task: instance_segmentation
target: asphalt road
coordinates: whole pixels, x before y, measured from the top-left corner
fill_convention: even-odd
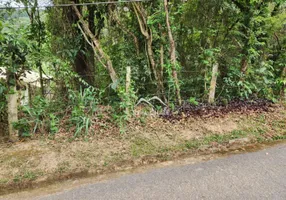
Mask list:
[[[145,173],[128,175],[112,180],[84,186],[59,193],[36,198],[38,200],[132,200],[150,199],[155,200],[169,200],[178,199],[182,200],[203,199],[215,199],[220,200],[224,199],[228,200],[237,199],[250,200],[254,199],[261,200],[265,199],[276,200],[286,200],[286,145],[284,144],[257,152],[237,155],[233,155],[229,157],[190,165],[156,169]]]

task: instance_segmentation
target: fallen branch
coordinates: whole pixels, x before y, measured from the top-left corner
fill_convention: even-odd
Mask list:
[[[151,102],[150,104],[150,101],[155,100],[159,101],[163,106],[168,107],[159,97],[155,96],[151,98],[148,100],[147,100],[143,98],[139,99],[138,103],[136,105],[137,107],[140,103],[144,103],[143,102],[147,104],[153,108],[155,108]]]

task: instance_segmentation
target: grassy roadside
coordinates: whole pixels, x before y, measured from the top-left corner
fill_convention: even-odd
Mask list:
[[[228,114],[224,117],[203,119],[200,118],[196,119],[190,118],[174,124],[158,119],[147,119],[145,125],[130,126],[125,134],[109,133],[99,134],[92,137],[87,141],[77,140],[71,142],[60,137],[50,140],[45,137],[8,146],[4,145],[0,145],[0,195],[5,194],[23,189],[51,184],[56,181],[64,180],[69,178],[95,176],[100,174],[131,169],[139,166],[171,160],[177,159],[186,156],[191,156],[199,154],[225,153],[230,151],[241,150],[251,145],[259,143],[269,143],[286,139],[286,111],[284,107],[275,107],[272,112],[264,113],[250,113],[242,115],[237,113]]]

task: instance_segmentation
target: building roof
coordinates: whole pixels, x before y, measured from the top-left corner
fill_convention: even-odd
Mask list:
[[[40,82],[39,84],[40,77],[39,73],[34,71],[28,70],[26,71],[20,76],[20,80],[21,80],[25,83],[29,83],[37,87],[40,87]],[[0,79],[6,79],[6,69],[4,67],[0,67]],[[43,73],[42,77],[44,80],[48,80],[52,78],[51,76],[47,76],[44,74]]]

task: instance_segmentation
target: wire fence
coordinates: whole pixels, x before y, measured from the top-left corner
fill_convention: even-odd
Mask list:
[[[4,10],[7,9],[18,9],[37,8],[45,8],[62,7],[81,6],[89,6],[98,5],[117,4],[127,3],[138,2],[148,2],[152,0],[121,0],[119,1],[106,1],[98,2],[82,3],[78,3],[60,4],[52,4],[51,2],[45,3],[43,3],[43,2],[38,5],[34,6],[29,5],[15,4],[15,3],[12,5],[8,3],[10,2],[2,2],[2,7],[1,5],[0,9]],[[4,7],[3,4],[6,4]]]
[[[172,81],[165,80],[161,82],[164,87],[163,92],[162,89],[158,89],[158,82],[150,80],[145,82],[138,80],[133,82],[133,86],[137,96],[147,96],[151,97],[154,96],[158,96],[163,97],[163,96],[172,98],[176,96],[175,88]],[[192,81],[191,83],[187,83],[183,80],[180,80],[181,91],[180,92],[183,98],[197,97],[200,98],[206,95],[207,90],[208,92],[209,87],[209,83],[203,80],[199,81]],[[91,87],[98,87],[99,90],[103,90],[107,98],[115,95],[115,90],[111,86],[112,84],[108,82],[109,78],[109,74],[103,73],[100,75],[89,75],[81,76],[81,78],[88,77],[94,77],[95,82],[95,86]],[[221,95],[224,92],[228,90],[237,90],[242,86],[236,85],[230,85],[219,82],[217,84],[217,94]],[[58,82],[63,82],[62,78],[57,80],[52,80],[58,83],[51,87],[48,94],[52,96],[59,86]],[[125,85],[124,80],[120,83],[124,87]],[[105,79],[104,84],[101,80]],[[96,85],[96,77],[98,80]],[[196,71],[192,71],[193,73],[198,72]],[[103,74],[106,77],[102,77]],[[197,84],[201,83],[201,85]]]

